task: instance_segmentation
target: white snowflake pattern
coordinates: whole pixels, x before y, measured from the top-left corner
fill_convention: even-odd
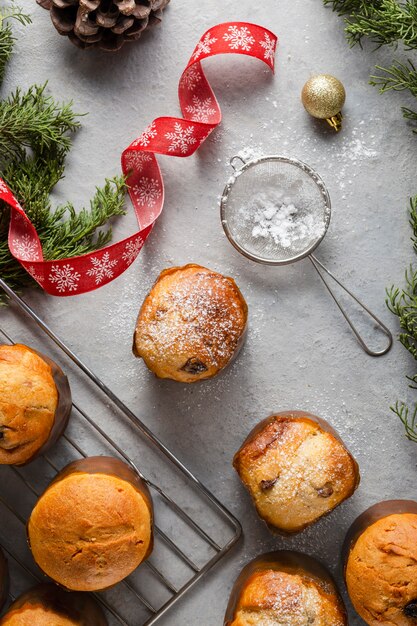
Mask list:
[[[209,54],[211,51],[211,46],[218,40],[215,37],[211,38],[211,33],[207,31],[207,33],[202,40],[200,40],[193,55],[194,59],[198,59],[202,54]]]
[[[169,152],[174,152],[178,150],[183,154],[186,154],[189,150],[190,146],[196,143],[197,139],[192,136],[194,132],[194,128],[192,126],[184,127],[177,121],[174,126],[174,132],[169,132],[164,135],[171,143],[168,149]]]
[[[7,193],[8,191],[8,189],[5,183],[1,178],[0,181],[0,193]]]
[[[188,113],[192,114],[192,120],[195,121],[205,122],[209,122],[209,116],[216,114],[216,109],[212,108],[213,102],[211,97],[209,97],[202,99],[195,95],[194,95],[192,99],[193,104],[186,107]]]
[[[113,268],[117,265],[118,261],[117,259],[110,259],[109,252],[105,252],[101,258],[95,257],[91,257],[91,262],[93,267],[87,271],[87,276],[95,276],[95,282],[98,286],[105,278],[112,278],[114,274]]]
[[[29,272],[34,279],[35,280],[39,283],[43,283],[45,279],[45,277],[38,274],[34,266],[32,264],[28,269]]]
[[[56,283],[57,290],[61,293],[77,291],[78,287],[78,283],[81,276],[78,272],[76,272],[72,266],[67,264],[61,266],[57,265],[53,265],[51,271],[49,275],[49,279],[51,283]]]
[[[245,51],[250,51],[255,40],[248,28],[244,26],[240,28],[232,25],[228,27],[228,32],[224,34],[223,39],[229,43],[229,47],[234,50],[241,49]]]
[[[135,240],[127,242],[125,246],[125,250],[122,255],[122,259],[126,261],[128,265],[131,265],[136,258],[143,245],[144,241],[143,241],[142,237],[138,236]]]
[[[145,152],[131,151],[126,157],[126,164],[127,168],[135,170],[136,172],[140,172],[143,170],[145,162],[150,162],[152,159],[151,155],[150,155]]]
[[[21,238],[12,240],[13,245],[15,250],[17,254],[21,260],[38,260],[40,257],[38,250],[37,244],[36,240],[32,238],[29,234],[24,234]]]
[[[16,211],[13,215],[13,219],[18,226],[22,229],[26,229],[28,226],[27,220],[25,218],[20,212]]]
[[[152,207],[155,205],[157,200],[161,197],[161,191],[159,181],[156,179],[146,177],[142,177],[135,186],[133,186],[132,190],[139,204],[142,206],[146,205]]]
[[[264,59],[266,60],[270,60],[272,64],[273,62],[274,64],[274,58],[276,45],[276,41],[269,37],[269,36],[266,32],[264,35],[264,41],[259,42],[260,46],[264,48],[265,52],[264,53]]]
[[[140,145],[145,146],[149,145],[151,139],[155,138],[157,135],[156,125],[154,121],[147,126],[138,139],[137,139],[131,144],[134,146]]]
[[[182,83],[189,91],[193,91],[195,87],[201,80],[201,74],[197,67],[193,64],[186,72],[183,76]]]

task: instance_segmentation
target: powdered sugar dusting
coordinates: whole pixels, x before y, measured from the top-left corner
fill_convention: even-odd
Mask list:
[[[163,286],[164,278],[155,286],[154,297],[146,301],[139,320],[137,330],[137,347],[144,356],[155,355],[155,362],[170,364],[186,364],[189,359],[198,358],[199,362],[208,369],[213,366],[221,367],[233,356],[245,326],[245,314],[235,286],[229,279],[208,270],[196,271],[193,268],[174,278],[167,276],[170,283]]]
[[[344,622],[338,610],[331,606],[327,598],[321,594],[314,583],[304,580],[301,576],[273,570],[266,570],[257,574],[253,579],[253,592],[250,582],[244,593],[246,601],[237,615],[239,624],[243,626],[311,626],[326,624],[333,626],[341,626]],[[264,593],[260,592],[263,588]]]

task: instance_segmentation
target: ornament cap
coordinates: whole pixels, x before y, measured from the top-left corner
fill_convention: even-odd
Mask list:
[[[341,131],[342,126],[343,116],[341,112],[340,111],[337,115],[333,116],[330,118],[326,118],[326,120],[331,127],[337,132]]]

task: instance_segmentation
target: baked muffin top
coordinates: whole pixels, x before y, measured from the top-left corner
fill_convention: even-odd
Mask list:
[[[293,411],[271,416],[254,429],[234,458],[234,465],[244,483],[247,487],[253,499],[260,517],[273,527],[283,532],[298,532],[330,511],[353,493],[359,481],[358,466],[341,441],[330,428],[325,429],[322,420],[308,413]]]
[[[0,622],[0,626],[107,626],[108,623],[103,612],[98,604],[89,594],[69,593],[51,583],[43,583],[35,586],[24,593],[13,602]]]
[[[53,377],[51,368],[36,352],[23,345],[17,344],[12,346],[6,345],[0,345],[0,464],[22,464],[31,459],[47,441],[53,427],[58,403],[58,393]]]
[[[28,605],[14,611],[8,612],[0,621],[0,626],[79,626],[80,622],[74,621],[72,618],[62,615],[39,606]]]
[[[310,577],[273,570],[264,570],[253,573],[246,582],[239,598],[235,613],[235,617],[229,626],[346,626],[344,610],[337,596],[328,589],[319,585]]]
[[[130,574],[150,552],[152,541],[152,511],[149,499],[128,481],[106,473],[89,473],[75,471],[53,482],[39,499],[33,510],[28,523],[28,536],[34,559],[43,571],[55,581],[69,589],[83,591],[99,590],[112,586]]]
[[[149,368],[160,378],[169,378],[188,383],[212,377],[227,365],[235,354],[240,344],[246,328],[247,318],[247,305],[240,291],[233,280],[218,273],[197,265],[169,268],[162,272],[142,305],[137,322],[134,340],[134,353],[143,358]]]
[[[384,623],[393,626],[412,626],[416,624],[417,608],[417,514],[397,513],[382,518],[369,525],[358,537],[349,552],[345,572],[347,588],[354,607],[369,626],[379,626]]]
[[[18,611],[7,614],[0,620],[0,626],[78,626],[78,623],[69,618],[55,614],[40,607],[30,607],[19,609]]]

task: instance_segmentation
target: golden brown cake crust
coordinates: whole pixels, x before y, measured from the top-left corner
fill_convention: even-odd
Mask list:
[[[46,610],[40,606],[30,606],[21,608],[21,610],[8,613],[0,620],[0,626],[78,626],[78,623],[71,619],[65,616],[55,614],[50,611]]]
[[[48,439],[53,428],[58,401],[58,393],[53,377],[51,368],[36,352],[23,345],[17,344],[12,346],[6,345],[0,345],[0,464],[23,464],[35,456]]]
[[[69,593],[52,584],[40,584],[23,593],[9,608],[4,616],[0,621],[0,626],[107,626],[107,621],[102,610],[89,594]]]
[[[260,423],[251,433],[235,456],[233,463],[241,479],[251,495],[259,515],[271,528],[284,533],[299,532],[332,510],[351,495],[359,483],[359,472],[357,464],[338,436],[323,420],[306,412],[292,411],[274,415]]]
[[[278,553],[276,563],[271,559],[273,555],[266,555],[266,560],[256,559],[244,569],[234,588],[226,615],[225,626],[347,626],[347,620],[345,608],[332,579],[320,564],[303,555],[295,553]],[[284,561],[280,564],[280,554],[284,554]],[[315,573],[310,569],[312,565],[318,569]],[[286,564],[286,555],[289,555],[290,562]],[[302,564],[305,558],[306,569],[303,569]]]
[[[161,273],[144,302],[139,313],[134,338],[133,350],[136,356],[142,357],[149,369],[161,378],[169,378],[180,382],[189,383],[213,377],[226,367],[237,353],[244,339],[247,323],[247,305],[234,280],[198,265],[190,264],[183,267],[174,267],[166,270]]]
[[[117,459],[101,457],[92,457],[72,464],[63,470],[39,499],[33,510],[28,523],[28,537],[33,556],[40,568],[55,581],[67,589],[82,591],[100,590],[112,586],[130,574],[151,553],[153,542],[153,516],[151,499],[144,483],[135,475],[135,480],[126,477],[126,472],[133,472],[128,466]]]
[[[408,617],[403,609],[410,603],[417,602],[417,514],[396,513],[381,518],[370,525],[359,535],[349,552],[345,572],[346,582],[350,598],[357,612],[370,626],[415,626],[416,618]]]

